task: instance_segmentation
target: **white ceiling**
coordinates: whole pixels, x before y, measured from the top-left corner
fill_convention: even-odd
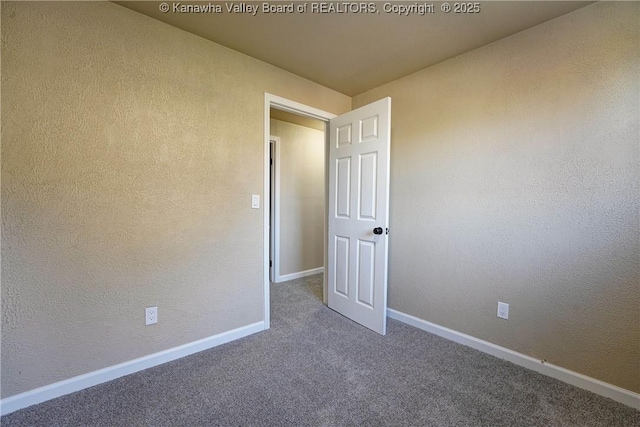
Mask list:
[[[309,13],[311,4],[319,2],[295,1],[294,6],[307,3],[307,13],[264,13],[260,10],[255,16],[245,13],[228,13],[225,5],[238,2],[209,2],[181,1],[179,5],[216,4],[222,5],[223,13],[178,13],[172,11],[174,1],[168,1],[170,11],[162,14],[159,1],[116,1],[118,4],[266,62],[348,95],[353,96],[419,70],[547,21],[592,3],[583,1],[480,1],[480,12],[471,14],[443,13],[441,9],[442,2],[433,2],[434,14],[404,16],[384,12],[384,3],[399,5],[426,4],[422,2],[375,2],[378,13]],[[262,2],[243,2],[261,8]],[[291,1],[271,2],[271,4],[291,4]]]

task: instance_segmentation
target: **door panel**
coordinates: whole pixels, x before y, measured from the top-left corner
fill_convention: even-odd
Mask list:
[[[375,269],[375,242],[360,240],[358,242],[358,254],[357,275],[358,279],[357,283],[358,289],[358,302],[372,308],[374,307]]]
[[[350,219],[350,207],[351,199],[350,201],[351,178],[351,157],[336,159],[337,164],[336,167],[337,171],[336,182],[336,192],[335,196],[336,200],[336,217]]]
[[[359,163],[360,174],[358,186],[359,194],[358,199],[359,203],[358,207],[359,219],[376,221],[377,177],[377,152],[363,154],[359,156],[360,164]]]
[[[330,121],[329,178],[329,222],[328,226],[329,240],[329,264],[327,269],[329,286],[328,299],[329,307],[357,322],[381,334],[386,332],[387,275],[388,237],[385,231],[376,235],[373,229],[388,230],[390,122],[391,98],[386,98],[335,118]]]
[[[348,297],[349,285],[348,287],[349,281],[349,237],[336,236],[335,241],[335,267],[334,286],[335,292],[343,296]]]
[[[351,138],[351,133],[352,125],[353,124],[349,123],[337,129],[338,134],[337,139],[337,147],[341,147],[346,145],[350,145],[352,141]]]
[[[374,139],[378,138],[378,115],[370,117],[360,120],[361,130],[360,134],[361,138],[360,137],[360,142],[365,142]]]

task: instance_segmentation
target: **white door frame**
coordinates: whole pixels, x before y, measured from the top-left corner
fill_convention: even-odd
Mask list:
[[[274,136],[270,136],[270,144],[273,144],[273,152],[270,151],[270,159],[274,161],[269,165],[271,170],[270,177],[271,182],[270,187],[269,199],[271,203],[270,220],[270,258],[269,262],[270,266],[270,283],[278,282],[280,277],[280,265],[279,261],[280,247],[280,205],[279,201],[280,185],[280,137]]]
[[[270,109],[274,108],[323,121],[325,125],[325,201],[324,224],[324,263],[323,302],[327,304],[327,279],[326,275],[327,261],[327,234],[328,190],[328,163],[329,135],[328,122],[337,115],[265,92],[264,109],[264,157],[263,200],[270,198],[270,143],[271,139],[270,130]],[[269,240],[270,214],[269,209],[264,209],[263,239],[264,245],[263,251],[264,255],[263,263],[264,267],[264,329],[270,329],[269,260]]]

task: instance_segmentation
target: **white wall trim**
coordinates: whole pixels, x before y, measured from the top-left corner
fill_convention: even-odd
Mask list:
[[[264,149],[263,200],[267,200],[270,196],[269,163],[269,151],[271,131],[270,130],[270,109],[271,107],[327,122],[337,115],[284,98],[265,92],[264,105]],[[269,237],[270,213],[268,209],[263,209],[263,262],[264,268],[263,281],[264,285],[263,294],[264,329],[270,329],[270,300],[269,289],[270,285],[269,276]],[[325,157],[325,180],[328,171],[327,164],[329,158]],[[323,295],[323,300],[326,300],[326,274]],[[326,264],[326,227],[325,229],[325,266]],[[325,132],[326,144],[328,144],[328,132]]]
[[[264,322],[258,322],[249,325],[152,354],[74,377],[0,400],[0,415],[5,415],[20,409],[106,382],[127,375],[146,369],[224,344],[229,342],[264,330]]]
[[[594,393],[611,399],[636,409],[640,409],[640,394],[612,385],[576,372],[542,361],[526,355],[456,331],[392,309],[387,309],[387,315],[391,318],[450,340],[473,348],[483,352],[505,360]]]
[[[324,267],[319,267],[317,268],[311,269],[294,273],[292,273],[276,277],[276,283],[292,280],[317,274],[324,272]]]
[[[274,194],[269,194],[269,200],[273,201],[271,215],[273,215],[273,221],[270,221],[271,233],[270,240],[273,245],[271,256],[273,264],[270,276],[270,280],[277,283],[280,276],[280,232],[280,137],[276,136],[270,136],[270,142],[274,143],[273,161],[274,171],[274,181],[270,191],[273,189]]]
[[[281,110],[308,117],[320,120],[325,122],[337,116],[336,115],[322,110],[299,103],[294,101],[271,94],[265,93],[265,98],[267,98],[270,106]]]

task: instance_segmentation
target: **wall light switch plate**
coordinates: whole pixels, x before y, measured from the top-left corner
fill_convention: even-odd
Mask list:
[[[259,209],[260,205],[260,197],[261,196],[253,194],[251,200],[251,208],[254,209]]]

